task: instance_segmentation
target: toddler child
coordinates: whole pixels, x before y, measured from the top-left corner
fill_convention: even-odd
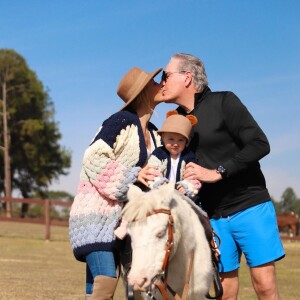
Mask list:
[[[157,131],[161,136],[163,142],[163,146],[156,148],[152,153],[148,161],[148,165],[155,168],[159,173],[159,175],[155,177],[154,181],[148,182],[150,188],[155,188],[164,183],[169,182],[175,182],[178,190],[190,198],[194,198],[197,194],[202,184],[197,180],[189,180],[183,179],[183,175],[186,164],[190,162],[195,162],[195,157],[193,153],[187,149],[187,146],[192,129],[192,128],[197,122],[197,118],[192,115],[183,116],[178,114],[177,110],[172,110],[167,113],[167,117],[161,128]]]

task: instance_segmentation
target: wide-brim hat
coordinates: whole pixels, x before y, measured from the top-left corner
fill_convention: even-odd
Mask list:
[[[137,67],[133,67],[132,69],[127,72],[121,80],[118,87],[117,92],[118,96],[125,102],[125,105],[119,110],[122,110],[130,104],[140,93],[152,78],[154,78],[160,71],[161,73],[162,68],[160,68],[154,71],[155,72],[148,73]]]
[[[192,129],[192,125],[189,119],[186,117],[182,115],[176,114],[178,115],[172,115],[168,117],[167,118],[160,129],[157,131],[160,135],[161,134],[165,132],[178,133],[182,135],[188,140]]]

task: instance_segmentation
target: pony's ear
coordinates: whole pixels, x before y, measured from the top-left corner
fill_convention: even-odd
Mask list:
[[[131,184],[129,187],[127,194],[127,197],[129,201],[132,199],[141,197],[143,193],[141,189],[135,185]]]
[[[168,208],[170,203],[173,198],[173,196],[175,189],[175,184],[171,182],[171,183],[166,184],[159,187],[159,193],[163,196],[163,200],[162,203],[166,205]]]

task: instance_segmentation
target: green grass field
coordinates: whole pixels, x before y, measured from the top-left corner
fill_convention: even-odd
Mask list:
[[[68,239],[68,232],[67,228],[57,227],[52,227],[51,232],[52,241],[44,241],[44,226],[40,225],[18,223],[0,222],[0,299],[10,300],[28,299],[83,300],[85,287],[85,264],[78,262],[74,259]],[[282,300],[300,300],[300,242],[291,242],[285,241],[284,245],[287,254],[285,258],[277,263],[277,275],[279,288]],[[253,292],[247,268],[243,260],[240,272],[240,290],[239,299],[256,299],[254,292]],[[120,282],[114,299],[118,300],[125,299],[122,283]]]

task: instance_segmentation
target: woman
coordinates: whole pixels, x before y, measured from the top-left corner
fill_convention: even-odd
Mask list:
[[[124,101],[125,105],[116,113],[103,122],[101,129],[85,152],[78,190],[71,209],[69,222],[70,234],[70,239],[74,254],[77,260],[86,262],[87,283],[86,288],[86,299],[112,299],[117,284],[116,265],[116,242],[114,231],[120,219],[121,212],[126,196],[129,184],[133,183],[137,180],[138,172],[146,163],[149,155],[160,143],[160,136],[155,132],[155,128],[149,121],[155,107],[161,98],[160,85],[152,79],[163,69],[148,73],[134,66],[120,81],[117,93]]]

